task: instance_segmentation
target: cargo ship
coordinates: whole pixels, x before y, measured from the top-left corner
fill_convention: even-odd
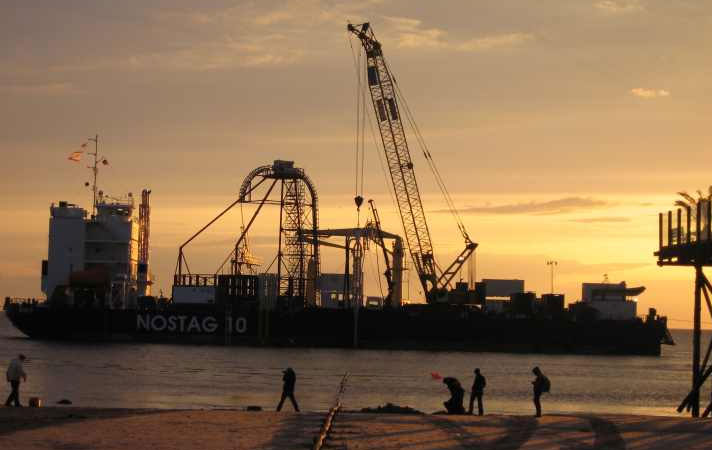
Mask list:
[[[640,295],[645,288],[628,288],[625,283],[583,283],[581,301],[564,306],[564,295],[546,294],[539,296],[526,290],[523,280],[486,279],[476,282],[456,282],[444,301],[416,304],[402,302],[403,247],[399,236],[382,230],[376,219],[359,228],[319,229],[315,220],[298,229],[289,228],[282,212],[279,245],[279,269],[270,273],[253,270],[259,265],[246,244],[249,225],[243,228],[222,273],[197,274],[187,270],[186,247],[205,227],[181,245],[170,298],[152,295],[153,278],[149,269],[150,191],[143,189],[138,207],[132,195],[115,199],[98,192],[91,212],[64,200],[50,207],[48,258],[41,262],[41,285],[47,300],[5,298],[4,310],[11,323],[29,338],[55,340],[134,341],[229,345],[262,345],[292,347],[325,347],[414,350],[487,351],[541,353],[660,355],[662,344],[672,344],[665,319],[651,309],[645,317],[637,316],[637,303],[629,297]],[[237,199],[246,202],[260,180],[288,185],[281,189],[281,209],[289,209],[289,183],[312,183],[301,169],[296,169],[291,162],[278,161],[251,172]],[[373,241],[387,260],[389,293],[382,297],[364,297],[361,262],[366,241]],[[346,252],[345,273],[329,274],[318,271],[320,250],[326,244]],[[300,195],[301,201],[317,209],[316,195]],[[251,201],[259,208],[269,203],[267,194]],[[317,213],[296,204],[302,213],[316,219]],[[344,240],[344,245],[327,242],[334,237]]]
[[[149,268],[150,191],[144,189],[137,209],[131,195],[119,200],[110,198],[97,189],[96,178],[102,159],[98,155],[98,136],[94,137],[93,200],[91,212],[64,201],[50,208],[49,255],[42,265],[42,289],[48,300],[37,302],[6,298],[4,308],[11,322],[28,337],[50,339],[135,340],[293,346],[322,346],[401,349],[659,355],[662,343],[672,343],[665,320],[652,308],[644,318],[637,317],[637,302],[628,299],[643,292],[641,288],[628,288],[625,283],[583,287],[581,301],[565,306],[563,295],[550,294],[539,297],[525,290],[522,280],[476,280],[472,263],[477,244],[471,239],[449,192],[384,56],[382,47],[369,23],[347,25],[348,34],[362,45],[357,63],[359,102],[357,109],[356,182],[355,208],[360,212],[364,202],[363,191],[364,153],[363,131],[376,123],[404,236],[383,230],[374,201],[368,202],[372,217],[361,227],[328,229],[319,227],[318,194],[312,179],[291,161],[278,160],[252,170],[243,181],[237,199],[179,246],[171,296],[151,296],[152,278]],[[409,125],[465,244],[450,263],[438,262],[408,143],[405,125]],[[190,244],[236,205],[252,205],[253,213],[243,225],[226,259],[212,273],[191,272],[187,259]],[[279,230],[274,261],[264,270],[250,253],[247,239],[251,226],[263,208],[279,206]],[[382,254],[386,292],[377,297],[364,297],[364,256],[372,248]],[[410,305],[401,298],[406,251],[426,302]],[[343,251],[344,270],[339,273],[322,273],[321,254],[324,249]],[[367,121],[366,96],[374,107]],[[456,280],[467,266],[468,281]],[[69,157],[78,162],[81,151]]]

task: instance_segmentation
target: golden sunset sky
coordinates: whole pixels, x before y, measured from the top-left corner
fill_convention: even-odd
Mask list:
[[[657,213],[671,208],[678,191],[706,190],[712,182],[712,3],[701,0],[412,1],[400,0],[342,1],[215,1],[153,0],[120,2],[7,0],[0,3],[0,127],[2,202],[0,293],[4,296],[40,296],[40,261],[46,257],[49,204],[63,199],[89,207],[91,195],[82,184],[91,177],[85,163],[68,162],[67,156],[96,132],[101,136],[100,152],[111,162],[100,174],[100,189],[115,195],[152,188],[152,268],[158,288],[169,294],[178,245],[234,199],[240,184],[250,169],[285,158],[306,170],[319,190],[321,228],[356,226],[354,203],[356,79],[347,24],[370,21],[474,241],[478,242],[477,277],[525,278],[527,290],[549,292],[548,259],[558,260],[554,290],[564,292],[569,302],[581,298],[581,282],[608,279],[649,288],[639,299],[639,314],[654,306],[677,328],[691,327],[693,272],[690,268],[658,268],[653,254],[657,246]],[[411,149],[438,257],[444,265],[460,250],[462,243],[430,173],[412,138]],[[207,273],[216,269],[239,230],[238,210],[188,250],[192,270]],[[376,199],[385,230],[403,234],[378,158],[379,147],[367,146],[365,197]],[[253,251],[268,262],[274,257],[278,224],[273,210],[259,219],[251,236]],[[340,272],[342,254],[325,250],[323,271]],[[374,255],[366,263],[369,294],[378,293]],[[422,298],[412,275],[411,298]]]

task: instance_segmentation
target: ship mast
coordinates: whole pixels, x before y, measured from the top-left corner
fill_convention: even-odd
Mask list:
[[[108,165],[108,160],[103,156],[99,156],[98,149],[99,135],[97,134],[93,137],[88,138],[88,141],[94,142],[95,146],[95,151],[92,153],[87,153],[94,157],[93,165],[86,167],[92,170],[93,176],[92,190],[93,194],[92,211],[92,217],[95,217],[97,212],[98,196],[102,193],[98,189],[97,184],[97,180],[99,169],[99,164]],[[88,186],[88,182],[84,184]]]
[[[96,217],[97,199],[97,185],[98,163],[99,160],[98,155],[98,145],[99,137],[97,133],[94,138],[88,138],[88,140],[95,143],[95,153],[90,153],[94,158],[93,166],[88,166],[88,168],[92,169],[93,175],[93,180],[92,189],[93,193],[92,212],[92,217]]]

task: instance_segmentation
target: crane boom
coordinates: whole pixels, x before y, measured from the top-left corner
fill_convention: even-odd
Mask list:
[[[366,57],[367,83],[380,133],[408,248],[416,271],[428,302],[434,302],[449,285],[453,277],[478,245],[472,242],[461,227],[467,246],[456,259],[444,272],[438,275],[431,237],[422,203],[397,99],[395,82],[382,53],[381,45],[377,40],[368,22],[358,26],[348,24],[347,29],[359,38],[365,51]]]
[[[384,60],[380,45],[367,24],[362,25],[360,30],[349,23],[349,29],[359,37],[366,52],[367,62],[368,85],[385,152],[387,162],[405,234],[406,241],[415,267],[426,295],[436,286],[437,276],[430,233],[428,228],[403,125],[395,96],[395,91],[391,75]]]

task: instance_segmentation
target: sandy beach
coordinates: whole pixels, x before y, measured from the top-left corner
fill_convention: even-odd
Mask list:
[[[712,421],[682,418],[621,415],[551,415],[538,419],[526,416],[487,415],[482,417],[462,416],[375,414],[344,412],[337,416],[331,436],[324,448],[339,449],[410,449],[414,450],[501,449],[670,449],[678,448],[697,449],[709,448],[712,441]],[[324,418],[324,412],[251,412],[231,410],[146,410],[63,408],[48,407],[39,409],[23,408],[0,408],[0,448],[36,450],[143,449],[159,450],[168,449],[308,449]]]

